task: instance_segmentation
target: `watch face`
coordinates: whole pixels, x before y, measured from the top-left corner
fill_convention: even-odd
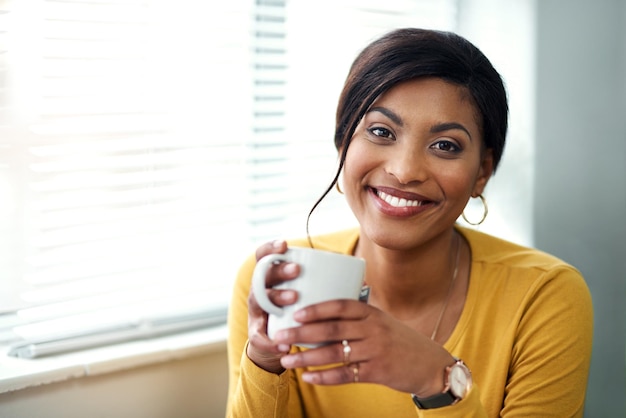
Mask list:
[[[454,404],[465,397],[471,388],[472,384],[471,372],[463,362],[463,361],[455,357],[456,363],[451,366],[446,367],[445,388],[443,392],[436,395],[425,398],[419,398],[413,393],[412,398],[416,406],[420,409],[428,409],[437,408]]]
[[[469,372],[465,366],[457,363],[451,367],[449,375],[449,380],[450,390],[456,397],[461,398],[465,397],[471,385],[471,376]]]

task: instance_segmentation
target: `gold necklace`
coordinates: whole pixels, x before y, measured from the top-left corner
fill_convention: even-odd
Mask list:
[[[434,341],[438,331],[449,301],[451,296],[453,285],[456,279],[458,272],[461,245],[460,244],[460,239],[457,234],[457,245],[456,258],[455,265],[452,277],[447,293],[443,308],[440,313],[432,334],[430,338]]]

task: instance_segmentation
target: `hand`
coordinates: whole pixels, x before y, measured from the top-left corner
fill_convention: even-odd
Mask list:
[[[302,377],[306,381],[314,384],[329,385],[351,383],[355,381],[354,367],[358,367],[358,381],[382,384],[396,390],[415,394],[422,397],[439,393],[444,389],[443,374],[445,367],[454,363],[454,359],[443,347],[384,312],[361,302],[349,300],[337,300],[313,305],[296,312],[293,317],[304,325],[280,331],[276,336],[275,341],[280,344],[332,342],[317,348],[282,356],[281,363],[284,368],[294,368],[335,365],[335,367],[305,372]],[[349,364],[345,364],[342,340],[347,340],[351,349],[349,356]]]
[[[247,348],[247,355],[256,365],[270,372],[280,374],[285,370],[280,363],[280,358],[290,351],[290,344],[279,344],[271,340],[267,334],[267,326],[268,314],[260,307],[251,291],[248,298],[248,334],[249,342]],[[275,305],[284,306],[295,303],[298,296],[294,290],[280,290],[271,288],[284,281],[295,279],[300,273],[299,265],[292,263],[279,263],[269,268],[266,275],[266,284],[269,298]],[[275,241],[260,246],[256,251],[256,261],[271,253],[285,253],[288,245],[283,241]]]

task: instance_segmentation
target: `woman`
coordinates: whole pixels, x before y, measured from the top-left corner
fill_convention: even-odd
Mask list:
[[[483,54],[465,39],[450,33],[405,28],[390,33],[370,45],[354,60],[338,104],[335,141],[341,164],[331,188],[339,184],[359,223],[360,228],[289,243],[360,256],[366,260],[366,282],[370,289],[369,303],[341,300],[314,305],[299,312],[300,327],[277,334],[273,341],[266,336],[267,316],[248,292],[255,261],[269,253],[286,251],[287,243],[280,241],[263,245],[242,267],[234,291],[229,320],[230,389],[227,415],[234,417],[491,417],[582,416],[592,340],[592,310],[589,292],[578,271],[555,257],[455,225],[469,198],[480,198],[502,155],[507,127],[507,100],[501,78]],[[268,271],[267,286],[298,276],[299,266],[285,262]],[[294,303],[298,295],[291,291],[269,290],[275,303],[285,305]],[[295,342],[316,343],[334,341],[313,350],[294,346]]]

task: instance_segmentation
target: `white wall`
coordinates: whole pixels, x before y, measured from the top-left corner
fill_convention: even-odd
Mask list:
[[[570,262],[580,269],[590,288],[594,305],[594,343],[585,417],[626,417],[626,369],[625,365],[626,339],[626,177],[626,2],[614,0],[583,1],[579,0],[539,0],[537,4],[537,52],[536,171],[534,217],[535,245]]]
[[[194,418],[221,418],[225,416],[225,406],[227,391],[227,359],[225,347],[215,351],[201,355],[163,363],[159,363],[90,377],[86,377],[0,394],[0,417],[5,418]]]
[[[535,28],[536,14],[534,1],[526,0],[459,0],[458,32],[472,42],[486,55],[503,78],[507,92],[509,104],[509,130],[502,160],[497,171],[490,181],[484,194],[489,206],[489,215],[483,224],[477,228],[483,231],[525,245],[533,245],[533,193],[535,150],[534,136],[535,82],[536,51],[535,42]]]

